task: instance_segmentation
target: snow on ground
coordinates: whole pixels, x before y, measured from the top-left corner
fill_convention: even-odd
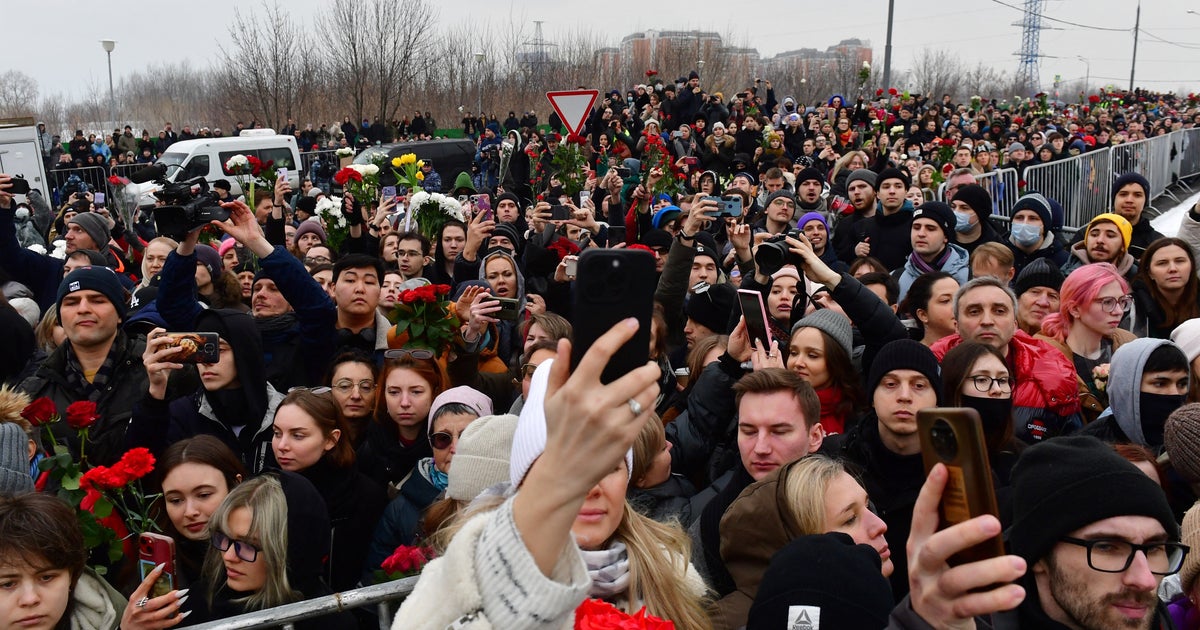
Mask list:
[[[1160,199],[1161,206],[1168,208],[1162,214],[1151,221],[1153,227],[1165,236],[1175,236],[1185,214],[1200,201],[1200,188],[1193,186],[1193,190],[1198,191],[1183,199],[1182,203],[1172,206],[1167,205],[1175,202],[1168,197],[1164,197]],[[1185,193],[1186,189],[1179,188]]]

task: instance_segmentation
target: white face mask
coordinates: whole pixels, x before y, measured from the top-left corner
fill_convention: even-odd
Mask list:
[[[1022,247],[1029,247],[1042,241],[1041,229],[1036,225],[1025,223],[1013,223],[1011,234],[1013,241],[1018,245]]]

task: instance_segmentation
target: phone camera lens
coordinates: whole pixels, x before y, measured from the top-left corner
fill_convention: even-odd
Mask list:
[[[948,423],[939,418],[934,424],[930,431],[931,442],[935,452],[940,459],[947,461],[955,459],[957,455],[958,448],[957,439],[952,427]]]

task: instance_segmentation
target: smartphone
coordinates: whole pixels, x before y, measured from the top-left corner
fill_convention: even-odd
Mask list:
[[[288,178],[289,172],[286,167],[281,167],[277,169],[277,173],[279,178],[286,182],[290,180]]]
[[[685,157],[684,162],[687,166],[692,167],[696,166],[700,164],[699,158],[695,157]]]
[[[770,352],[772,339],[772,335],[767,322],[767,312],[760,292],[751,290],[738,289],[738,298],[742,313],[746,323],[746,327],[753,347],[756,341],[761,341],[764,349]]]
[[[607,230],[608,234],[608,242],[610,246],[619,243],[625,242],[626,234],[626,230],[625,226],[620,226],[610,225]]]
[[[602,372],[601,381],[607,384],[644,365],[648,360],[654,296],[657,280],[655,260],[651,253],[640,250],[618,249],[589,249],[580,254],[574,292],[575,327],[572,348],[572,368],[576,367],[586,352],[596,340],[619,322],[631,317],[637,319],[639,327],[635,335],[613,355]]]
[[[708,216],[718,218],[722,215],[723,207],[722,197],[709,195],[701,197],[701,201],[713,201],[716,205],[716,209],[714,210],[704,212],[705,216]]]
[[[464,206],[468,203],[469,199],[469,195],[459,195],[458,197],[457,195],[457,200],[460,204]]]
[[[742,216],[743,210],[743,200],[741,196],[737,195],[726,195],[721,197],[720,196],[721,208],[720,216],[733,217],[738,217]]]
[[[8,190],[9,193],[15,195],[27,195],[31,189],[29,183],[24,177],[12,176],[10,180],[10,187]]]
[[[490,197],[485,194],[470,195],[470,201],[478,211],[490,211],[491,209]]]
[[[174,579],[176,574],[175,561],[175,541],[168,536],[152,533],[143,533],[138,536],[138,565],[142,581],[160,564],[165,564],[163,571],[155,582],[148,596],[152,598],[168,594],[175,588]]]
[[[511,321],[516,321],[520,318],[519,300],[510,298],[498,298],[493,298],[500,303],[501,309],[492,315],[497,319]]]
[[[999,516],[981,420],[977,411],[969,408],[931,408],[918,411],[917,421],[923,461],[926,473],[937,463],[943,463],[950,474],[939,507],[939,530],[984,514]],[[998,535],[953,556],[948,560],[952,566],[1000,556],[1005,553],[1002,535]]]
[[[577,276],[578,270],[578,256],[567,256],[564,258],[565,266],[565,275],[572,278]]]
[[[104,205],[106,197],[103,192],[95,192],[94,195],[93,203],[98,206]]]
[[[618,167],[614,167],[617,175],[623,179],[627,179],[631,176],[631,171],[628,167],[619,166]]]
[[[590,233],[586,230],[582,230],[580,238],[578,244],[581,250],[587,249],[590,246],[592,241]]]
[[[578,200],[577,207],[581,209],[585,208],[586,200],[590,198],[591,194],[587,191],[581,191],[578,195]]]
[[[391,199],[397,196],[397,186],[383,186],[381,194],[384,199]]]
[[[573,217],[570,208],[564,205],[551,205],[551,220],[569,220]]]
[[[218,332],[184,332],[182,333],[166,333],[172,340],[170,345],[179,348],[177,352],[169,358],[170,361],[187,364],[213,364],[218,362],[220,357]]]

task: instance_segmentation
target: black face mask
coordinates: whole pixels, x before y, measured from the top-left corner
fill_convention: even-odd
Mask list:
[[[1139,403],[1142,430],[1147,446],[1157,448],[1162,446],[1164,442],[1164,429],[1166,418],[1173,412],[1185,403],[1185,395],[1166,395],[1141,392]]]
[[[1003,432],[1005,424],[1011,424],[1012,398],[997,398],[962,395],[961,400],[961,406],[976,410],[980,415],[985,435],[998,435]]]

